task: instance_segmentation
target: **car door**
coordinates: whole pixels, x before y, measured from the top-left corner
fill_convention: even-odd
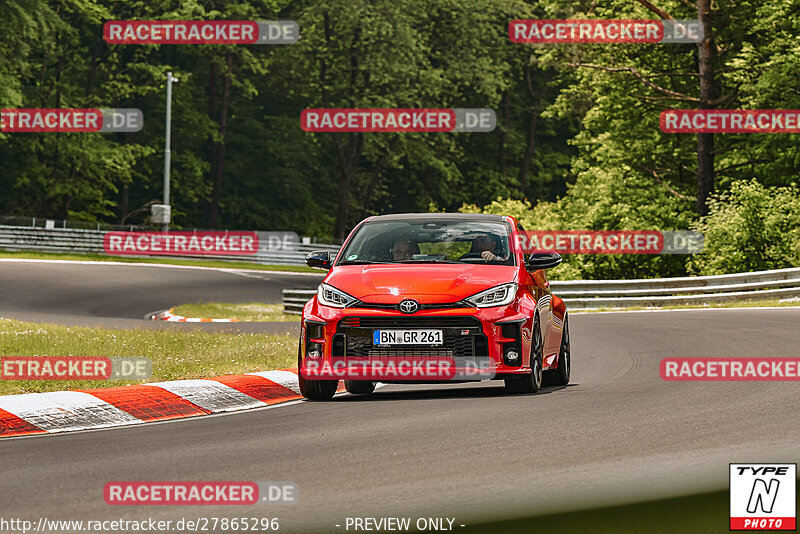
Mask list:
[[[526,270],[530,276],[520,276],[521,280],[526,279],[529,286],[529,290],[536,302],[536,306],[539,311],[540,327],[543,340],[544,352],[544,357],[552,351],[553,339],[555,336],[553,331],[551,291],[545,270],[540,269],[531,272]],[[516,228],[519,236],[528,236],[520,223],[517,223]],[[530,255],[523,250],[522,258],[526,266]],[[518,239],[517,241],[520,245],[524,242]]]

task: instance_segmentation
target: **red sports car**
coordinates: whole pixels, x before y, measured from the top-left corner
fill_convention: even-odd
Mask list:
[[[299,384],[303,397],[322,401],[333,397],[342,378],[347,392],[371,394],[377,381],[388,383],[474,381],[490,378],[503,379],[509,393],[536,393],[544,382],[559,386],[569,383],[571,362],[568,320],[564,301],[551,293],[545,270],[557,266],[562,258],[553,251],[523,251],[518,238],[525,232],[518,221],[509,216],[478,214],[452,214],[429,213],[375,216],[365,219],[351,232],[335,259],[329,252],[311,252],[306,259],[307,265],[329,270],[316,295],[304,306],[298,355]]]

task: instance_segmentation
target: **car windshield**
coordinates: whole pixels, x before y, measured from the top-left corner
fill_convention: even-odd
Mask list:
[[[344,250],[338,265],[384,263],[472,263],[502,265],[515,265],[509,246],[509,226],[503,222],[431,218],[429,219],[368,222],[361,226]]]

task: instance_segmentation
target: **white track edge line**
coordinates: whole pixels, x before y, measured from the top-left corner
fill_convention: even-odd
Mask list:
[[[571,315],[590,315],[603,314],[626,313],[642,313],[665,312],[711,311],[720,311],[731,310],[735,311],[754,310],[800,310],[800,306],[755,306],[753,307],[720,307],[710,308],[706,307],[700,308],[661,309],[629,310],[614,310],[592,311],[583,311],[579,309],[570,310],[568,307],[567,310]]]
[[[235,411],[222,412],[184,417],[180,417],[172,419],[155,421],[142,421],[138,423],[125,424],[112,427],[90,428],[52,433],[48,432],[0,438],[0,443],[11,440],[40,438],[54,436],[65,436],[83,433],[96,432],[129,428],[142,428],[146,426],[171,423],[216,417],[229,416],[233,416],[252,412],[284,407],[308,402],[307,398],[294,400],[275,404]],[[334,397],[339,397],[345,395],[352,395],[345,391],[336,393]],[[376,389],[388,386],[386,384],[380,383],[376,385]]]
[[[105,261],[89,260],[68,260],[46,259],[14,258],[0,258],[0,262],[19,263],[43,263],[66,264],[93,265],[113,265],[185,269],[208,270],[224,272],[241,273],[257,273],[284,274],[306,276],[323,276],[323,272],[317,273],[309,272],[287,271],[278,271],[255,269],[198,266],[154,263],[140,262]]]

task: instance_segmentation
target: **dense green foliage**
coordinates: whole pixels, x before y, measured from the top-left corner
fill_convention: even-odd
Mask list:
[[[794,187],[765,187],[754,180],[734,183],[729,190],[711,199],[709,215],[698,222],[697,229],[704,233],[707,244],[703,253],[692,257],[689,266],[692,273],[707,275],[766,270],[800,266],[800,192]]]
[[[704,229],[708,253],[695,258],[614,256],[572,257],[561,270],[561,277],[659,276],[797,265],[797,189],[763,189],[796,184],[800,151],[792,134],[715,134],[713,149],[714,180],[706,219],[698,217],[698,136],[661,133],[657,123],[661,109],[701,107],[700,77],[712,82],[713,108],[798,108],[800,0],[721,0],[712,4],[714,68],[702,74],[696,44],[528,45],[511,43],[506,32],[509,20],[524,18],[698,18],[692,0],[628,1],[418,0],[245,0],[221,1],[4,0],[0,5],[0,107],[133,107],[143,110],[146,127],[136,134],[0,134],[0,214],[146,225],[149,204],[161,198],[166,72],[172,71],[181,81],[173,87],[172,205],[176,226],[298,231],[325,240],[340,236],[366,215],[385,212],[479,210],[516,213],[532,229]],[[299,113],[309,107],[486,107],[496,109],[499,127],[489,134],[309,134],[300,130]],[[297,20],[302,40],[287,46],[106,45],[102,37],[103,22],[118,19]]]

